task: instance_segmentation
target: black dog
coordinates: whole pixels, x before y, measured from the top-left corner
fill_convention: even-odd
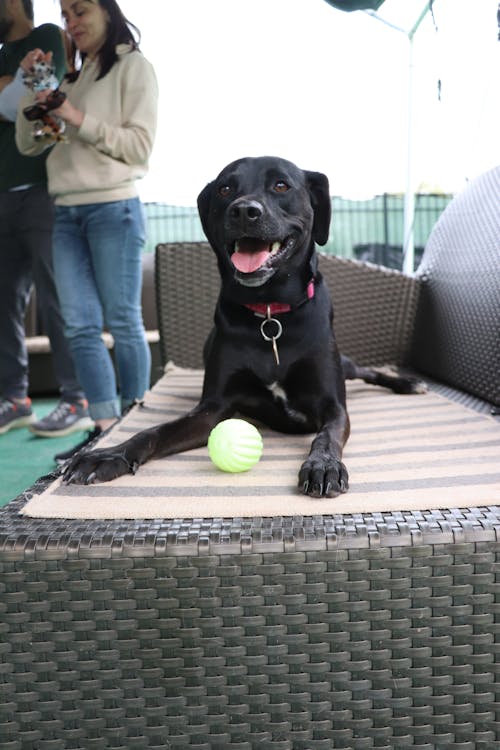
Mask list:
[[[361,368],[339,355],[332,327],[332,307],[329,292],[318,271],[315,244],[327,243],[331,210],[328,180],[324,174],[300,170],[293,164],[277,157],[243,158],[227,166],[199,195],[198,206],[204,231],[217,257],[222,286],[214,317],[215,326],[205,346],[205,377],[200,403],[186,416],[143,431],[116,447],[83,453],[74,457],[63,475],[66,482],[87,483],[109,480],[136,469],[145,461],[205,445],[213,426],[236,413],[263,422],[275,430],[290,433],[316,433],[308,457],[299,470],[299,487],[307,495],[332,497],[347,490],[349,477],[342,461],[342,449],[349,435],[344,378],[360,377],[368,382],[387,386],[397,392],[415,392],[415,382]]]

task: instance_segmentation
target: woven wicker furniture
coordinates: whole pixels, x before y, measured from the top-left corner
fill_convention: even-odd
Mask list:
[[[494,750],[500,741],[499,610],[500,509],[496,507],[341,516],[104,521],[32,520],[19,515],[23,496],[0,511],[0,750],[122,750],[192,748],[199,750],[353,750],[418,748],[422,750]],[[498,326],[498,275],[490,272],[498,239],[499,170],[472,184],[435,227],[441,245],[451,241],[457,250],[447,274],[440,272],[434,234],[428,249],[433,260],[417,278],[333,258],[322,258],[322,270],[334,289],[338,336],[344,350],[366,361],[415,366],[422,357],[422,370],[436,379],[435,360],[427,362],[421,327],[430,303],[436,306],[425,341],[436,340],[440,368],[453,365],[439,380],[470,392],[459,397],[477,405],[479,397],[498,404],[498,352],[494,338],[482,334]],[[202,245],[160,246],[156,253],[163,355],[185,366],[200,366],[201,342],[208,327],[218,279],[211,254]],[[474,257],[488,306],[467,298],[468,285],[459,283]],[[481,330],[480,360],[469,361],[467,347]],[[455,228],[472,206],[474,232]],[[446,277],[459,289],[460,302],[440,302],[451,293]],[[453,343],[447,356],[439,342],[445,328]],[[468,305],[476,312],[470,321],[462,308]],[[462,355],[458,372],[454,358],[457,346]],[[465,271],[457,270],[465,253]],[[472,373],[470,390],[463,382]]]

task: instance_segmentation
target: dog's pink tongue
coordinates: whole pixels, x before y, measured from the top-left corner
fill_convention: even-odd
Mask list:
[[[259,243],[260,247],[254,241],[250,242],[240,241],[238,248],[231,256],[231,260],[236,269],[244,273],[251,273],[261,268],[270,256],[269,246],[264,243]]]

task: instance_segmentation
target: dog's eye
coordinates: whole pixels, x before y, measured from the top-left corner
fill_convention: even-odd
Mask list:
[[[289,190],[289,186],[286,182],[282,180],[278,180],[275,184],[274,186],[274,190],[279,193],[284,193],[288,191]]]
[[[227,197],[232,191],[230,186],[228,185],[223,185],[219,187],[218,192],[221,197]]]

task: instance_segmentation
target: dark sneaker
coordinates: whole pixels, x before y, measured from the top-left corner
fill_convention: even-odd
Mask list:
[[[76,445],[65,451],[57,454],[54,457],[55,462],[59,465],[61,465],[71,458],[86,447],[89,447],[103,432],[100,427],[96,426],[93,430],[89,431],[87,437]]]
[[[6,433],[9,429],[25,427],[33,423],[36,418],[31,408],[31,399],[27,398],[22,401],[12,401],[8,399],[0,399],[0,434]]]
[[[68,435],[74,432],[90,429],[94,426],[94,421],[90,418],[88,410],[88,404],[86,400],[73,403],[64,401],[60,401],[56,408],[46,416],[30,425],[29,429],[36,435],[42,437],[59,437]]]

